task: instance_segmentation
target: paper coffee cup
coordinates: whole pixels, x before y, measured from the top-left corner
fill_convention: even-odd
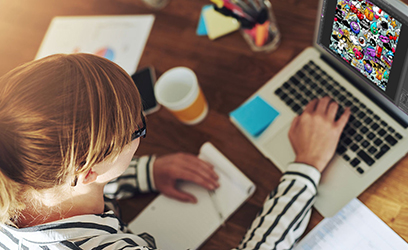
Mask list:
[[[184,67],[176,67],[165,72],[158,80],[155,85],[155,95],[158,102],[165,107],[176,117],[185,124],[192,125],[201,122],[206,116],[208,112],[208,105],[206,100],[198,83],[197,78],[194,72],[188,68]]]

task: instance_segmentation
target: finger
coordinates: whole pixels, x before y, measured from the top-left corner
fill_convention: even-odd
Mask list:
[[[216,186],[218,186],[218,182],[217,181],[219,178],[218,174],[215,171],[213,166],[212,165],[201,160],[195,156],[191,155],[191,156],[185,158],[183,162],[180,163],[180,167],[181,169],[189,171],[206,179],[210,182]]]
[[[197,184],[208,190],[213,190],[219,187],[219,183],[215,180],[207,177],[201,174],[199,174],[191,169],[187,168],[183,170],[185,171],[180,171],[176,177],[177,179],[182,180],[189,181]]]
[[[305,108],[303,112],[304,113],[306,112],[310,113],[314,112],[314,111],[319,100],[318,99],[314,99],[308,103]]]
[[[293,136],[295,132],[297,125],[298,127],[299,120],[299,116],[296,116],[292,121],[291,126],[289,130],[288,137],[289,135],[289,138],[290,140]]]
[[[175,188],[167,190],[164,194],[169,197],[180,201],[185,202],[197,203],[197,198],[192,195],[188,193],[181,191]]]
[[[196,156],[188,154],[185,154],[183,160],[184,158],[183,164],[185,164],[184,167],[186,167],[198,172],[208,177],[213,179],[218,180],[219,176],[217,174],[214,170],[214,166],[211,164],[207,162],[200,159]]]
[[[337,121],[336,124],[339,128],[339,129],[343,130],[349,119],[351,112],[349,107],[347,107],[344,112]]]
[[[330,103],[331,99],[329,96],[326,96],[322,98],[319,101],[319,102],[316,107],[316,112],[322,115],[325,115],[327,111],[329,103]]]
[[[330,121],[334,121],[336,116],[337,111],[339,106],[338,105],[336,102],[333,101],[329,103],[329,106],[327,110],[327,114]]]

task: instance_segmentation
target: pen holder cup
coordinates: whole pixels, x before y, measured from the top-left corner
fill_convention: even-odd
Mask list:
[[[155,9],[159,10],[157,9],[161,9],[163,8],[168,4],[170,0],[143,0],[144,3],[151,8]]]
[[[241,27],[240,31],[245,40],[246,40],[252,51],[257,52],[270,52],[274,50],[278,47],[280,40],[280,34],[279,30],[277,26],[276,20],[272,10],[272,4],[267,0],[262,0],[266,7],[266,11],[267,17],[261,21],[265,21],[261,23],[257,23],[251,28],[247,28]]]

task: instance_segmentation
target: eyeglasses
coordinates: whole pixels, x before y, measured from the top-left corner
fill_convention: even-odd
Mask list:
[[[145,138],[146,136],[146,124],[145,119],[143,114],[142,112],[141,117],[143,125],[143,127],[137,130],[132,134],[131,139],[132,141],[140,137],[141,137]]]

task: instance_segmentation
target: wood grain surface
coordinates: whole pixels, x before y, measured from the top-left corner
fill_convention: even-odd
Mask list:
[[[257,185],[257,190],[251,199],[246,203],[203,245],[201,249],[229,249],[238,245],[247,228],[261,207],[266,196],[277,184],[281,175],[280,171],[255,148],[229,121],[228,114],[237,107],[304,49],[312,45],[318,0],[289,0],[283,1],[271,0],[282,38],[277,50],[271,53],[253,53],[238,31],[213,41],[195,34],[200,13],[202,6],[210,2],[205,0],[171,0],[167,6],[160,10],[153,10],[144,5],[141,0],[71,0],[67,1],[45,0],[0,0],[0,76],[15,67],[34,58],[53,16],[85,15],[155,14],[156,19],[138,67],[153,66],[158,76],[172,67],[185,66],[194,70],[209,104],[210,110],[205,120],[198,125],[188,126],[181,124],[164,108],[148,116],[148,135],[141,143],[136,155],[153,154],[160,155],[182,151],[197,154],[200,147],[205,141],[210,141],[247,175]],[[358,198],[404,239],[408,241],[408,160],[406,156],[362,194]],[[156,194],[144,194],[120,202],[125,221],[131,221]],[[322,220],[322,216],[314,210],[308,231]]]

